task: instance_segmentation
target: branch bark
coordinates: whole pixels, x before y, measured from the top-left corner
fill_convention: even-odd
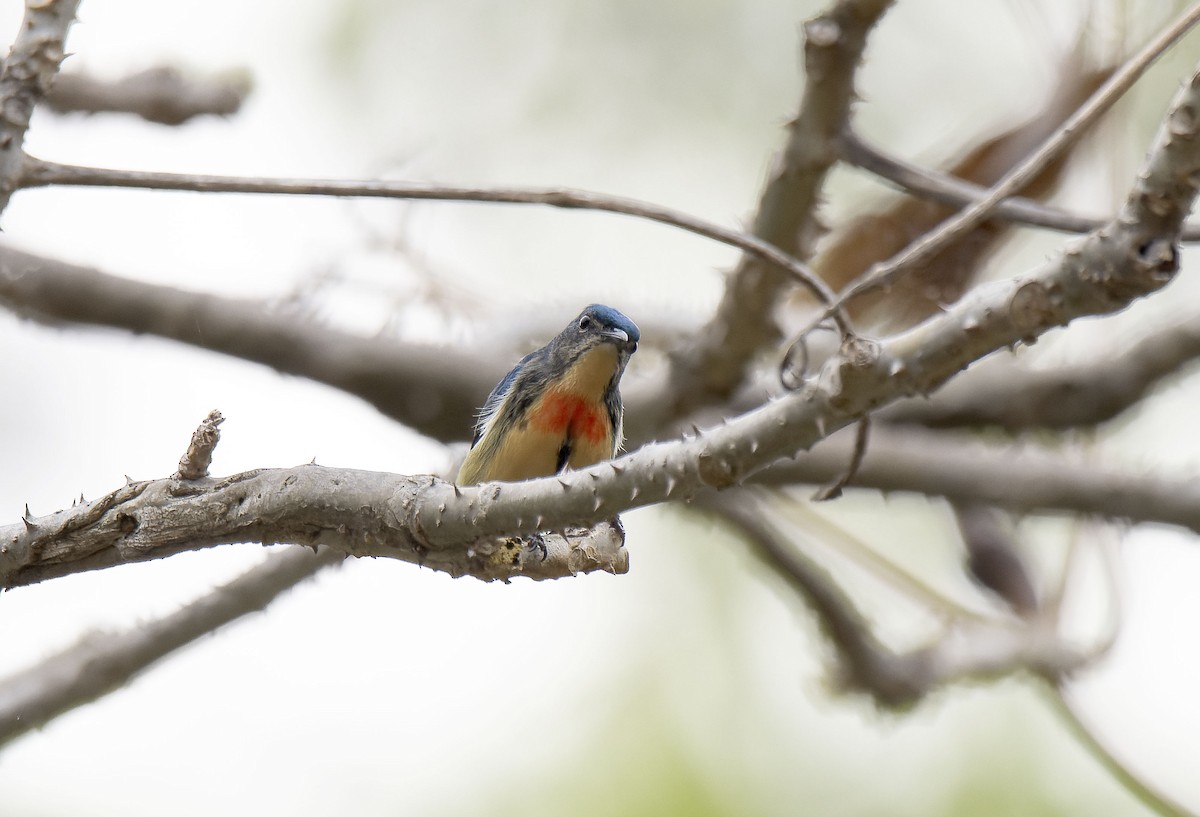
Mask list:
[[[992,427],[1014,432],[1033,428],[1062,429],[1092,426],[1112,420],[1139,403],[1150,391],[1200,358],[1200,330],[1195,320],[1187,320],[1159,329],[1115,353],[1103,350],[1094,359],[1053,369],[1030,370],[1011,365],[986,366],[950,384],[930,400],[900,402],[881,413],[883,419],[893,423],[916,423],[932,428]]]
[[[538,579],[563,577],[599,570],[623,574],[629,565],[620,524],[598,525],[590,530],[542,535],[537,542],[479,533],[468,523],[434,542],[422,528],[417,508],[430,501],[429,490],[435,484],[457,490],[428,476],[414,477],[308,465],[291,468],[251,471],[220,479],[179,480],[174,478],[131,483],[99,499],[39,518],[27,517],[17,524],[0,527],[0,588],[11,588],[73,573],[166,557],[180,552],[233,543],[324,545],[349,555],[396,558],[457,576],[470,575],[485,580],[507,580],[518,575]]]
[[[30,0],[25,5],[25,13],[16,37],[0,71],[0,213],[5,209],[12,194],[18,187],[24,164],[23,145],[35,105],[45,97],[65,55],[65,41],[69,27],[74,20],[79,0],[46,0],[37,3]]]

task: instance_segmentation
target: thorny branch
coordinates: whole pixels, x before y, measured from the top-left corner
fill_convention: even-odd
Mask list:
[[[1164,284],[1174,270],[1179,225],[1195,194],[1195,77],[1171,120],[1172,137],[1165,139],[1121,217],[1040,273],[978,293],[947,315],[875,345],[854,338],[801,394],[782,400],[698,438],[655,447],[590,471],[522,485],[459,491],[431,479],[307,468],[246,474],[185,485],[176,479],[130,485],[92,504],[0,529],[0,584],[17,583],[229,541],[328,541],[336,547],[314,556],[295,548],[272,560],[281,578],[273,586],[264,572],[243,577],[266,601],[305,572],[301,561],[340,560],[342,552],[395,556],[473,575],[567,575],[577,569],[624,569],[624,553],[615,537],[607,539],[608,561],[566,539],[548,546],[544,565],[524,547],[517,547],[518,572],[503,563],[511,543],[500,537],[483,546],[463,545],[463,536],[485,530],[521,532],[610,516],[619,509],[736,484],[758,470],[765,477],[818,460],[808,456],[783,469],[765,471],[780,454],[788,455],[904,393],[927,392],[987,351],[1027,339],[1078,316],[1112,311]],[[900,706],[942,680],[1010,671],[1018,665],[1056,676],[1079,657],[1052,643],[950,637],[926,651],[901,658],[884,650],[867,635],[859,639],[855,684],[877,686],[881,699]],[[191,612],[179,619],[177,632],[146,648],[110,641],[98,653],[117,668],[89,689],[67,681],[62,698],[38,696],[42,721],[81,700],[97,696],[187,639],[187,631],[203,632],[251,608],[244,605],[224,619]],[[805,571],[779,558],[779,567],[809,598],[824,590],[823,621],[841,602],[834,586],[804,580]],[[786,267],[804,284],[814,288],[806,267],[770,246],[739,239],[748,255]],[[801,257],[817,226],[811,205],[792,234],[775,243]],[[54,172],[89,175],[96,184],[105,172],[30,161],[41,183],[51,183]],[[802,181],[815,201],[824,173],[837,157],[818,156]],[[833,80],[848,110],[856,52]],[[845,1],[835,7],[838,13],[879,15],[887,3]],[[834,141],[820,116],[794,126],[794,133],[815,125],[817,153]],[[38,669],[65,667],[73,674],[89,654],[83,649],[67,653]],[[810,23],[809,46],[849,43]],[[875,18],[851,17],[835,33],[865,34]],[[594,206],[549,190],[553,206]],[[4,694],[21,685],[0,684],[0,743],[4,738]],[[870,485],[873,447],[856,482]],[[15,170],[10,163],[0,169],[11,193]],[[199,508],[216,515],[189,529]],[[709,491],[702,501],[740,507]],[[20,678],[39,684],[49,677],[34,670]],[[846,607],[841,630],[854,625],[853,607]],[[9,269],[18,268],[31,260],[8,254]],[[828,79],[810,65],[810,86]],[[14,307],[38,315],[38,309],[15,298]],[[764,345],[750,343],[738,366]],[[295,561],[296,574],[284,569],[282,560]],[[780,543],[764,526],[759,536]],[[694,231],[721,241],[721,233]],[[762,519],[748,519],[743,526],[749,530]]]
[[[620,525],[598,525],[587,531],[544,535],[537,545],[503,536],[493,537],[458,526],[453,537],[428,536],[417,511],[436,479],[307,465],[284,469],[262,469],[218,479],[181,480],[173,478],[131,483],[99,499],[41,517],[26,516],[20,523],[0,527],[0,588],[12,588],[78,572],[155,559],[212,546],[250,542],[327,546],[348,555],[395,558],[459,576],[470,575],[487,581],[522,576],[538,579],[559,578],[597,570],[626,573],[628,561]]]
[[[247,517],[229,496],[215,504],[220,520],[236,505],[238,522],[256,532],[255,524],[275,520],[294,541],[329,544],[360,554],[388,536],[399,536],[385,547],[410,555],[458,553],[445,569],[466,573],[461,557],[464,540],[478,536],[508,536],[601,521],[626,508],[691,496],[706,488],[732,487],[783,457],[805,450],[827,435],[901,396],[928,393],[979,358],[1082,316],[1114,312],[1169,282],[1178,265],[1175,243],[1200,179],[1200,76],[1196,74],[1177,96],[1156,144],[1119,218],[1034,274],[976,289],[955,306],[908,331],[875,343],[853,338],[800,390],[689,440],[650,445],[617,460],[555,477],[515,484],[454,487],[431,479],[421,485],[398,477],[346,478],[380,509],[405,496],[392,512],[411,514],[411,523],[396,530],[387,518],[355,516],[361,505],[339,506],[334,497],[357,498],[342,484],[324,501],[293,509],[285,502],[264,506],[262,515]],[[311,472],[261,472],[252,478],[268,481],[261,493],[236,487],[242,476],[218,490],[278,500],[277,474],[307,478]],[[29,552],[35,529],[22,531],[0,528],[0,542],[12,536],[11,550]],[[180,549],[184,542],[169,537],[153,541],[152,548]],[[235,528],[222,530],[209,544],[231,541]],[[112,563],[114,551],[106,551],[93,566]],[[179,503],[206,501],[185,495]],[[172,491],[160,482],[155,491]],[[317,507],[327,515],[310,516]]]
[[[17,188],[24,161],[23,145],[35,105],[45,97],[65,55],[65,41],[68,29],[75,16],[79,0],[47,0],[47,2],[26,3],[24,16],[13,44],[0,70],[0,213],[4,210],[12,194]]]

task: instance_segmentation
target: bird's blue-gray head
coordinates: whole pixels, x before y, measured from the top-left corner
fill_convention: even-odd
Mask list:
[[[624,354],[631,354],[635,351],[640,340],[640,331],[634,322],[617,309],[601,304],[592,304],[585,308],[565,332],[569,332],[584,341],[614,343]]]

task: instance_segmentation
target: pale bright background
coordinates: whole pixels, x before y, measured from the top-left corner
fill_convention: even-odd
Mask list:
[[[327,572],[258,614],[171,657],[126,688],[0,750],[0,815],[7,815],[522,814],[1138,814],[1142,811],[1071,741],[1032,685],[1018,681],[942,692],[906,715],[877,714],[863,701],[830,694],[810,614],[732,541],[705,521],[672,508],[629,513],[630,574],[493,586],[372,559]],[[640,197],[730,225],[751,213],[766,164],[798,102],[798,24],[824,4],[763,0],[528,2],[85,0],[70,40],[71,66],[111,77],[164,61],[202,72],[245,70],[256,88],[240,115],[165,129],[118,117],[36,117],[27,146],[38,157],[81,164],[233,174],[356,177],[384,175],[449,182],[569,185]],[[582,304],[603,299],[638,317],[664,312],[697,322],[712,311],[734,253],[677,231],[606,215],[454,204],[407,204],[97,190],[20,192],[2,218],[7,237],[33,250],[148,281],[251,298],[321,292],[317,318],[360,330],[461,344],[481,341],[476,329],[569,318]],[[215,407],[227,416],[214,473],[305,463],[406,472],[444,469],[442,449],[397,426],[360,402],[325,387],[159,340],[29,324],[0,311],[0,520],[16,521],[26,502],[36,515],[115,489],[124,479],[169,475],[197,422]],[[931,161],[1039,105],[1054,66],[1046,51],[1070,42],[1078,3],[907,1],[892,12],[874,37],[863,79],[862,127],[900,153]],[[1200,810],[1197,638],[1200,551],[1194,539],[1166,530],[1137,535],[1123,561],[1127,620],[1120,648],[1077,689],[1087,712],[1139,770]],[[0,595],[0,677],[96,628],[123,627],[175,608],[261,559],[261,549],[245,545],[54,581]],[[850,498],[831,510],[885,552],[925,568],[951,592],[965,594],[945,513],[922,500]],[[1063,200],[1096,213],[1111,207],[1175,84],[1199,50],[1194,37],[1147,82],[1129,143],[1110,133],[1112,179],[1090,177]],[[1109,450],[1142,468],[1198,469],[1186,383],[1158,411],[1129,420],[1112,437]],[[848,171],[835,175],[828,213],[835,222],[877,187]],[[1061,239],[1044,235],[1004,259],[1013,273],[1051,253]],[[0,0],[0,41],[12,39],[22,4]],[[425,302],[446,298],[463,311],[448,323]],[[1171,5],[1151,2],[1135,42]],[[646,376],[650,363],[637,360],[628,377]]]

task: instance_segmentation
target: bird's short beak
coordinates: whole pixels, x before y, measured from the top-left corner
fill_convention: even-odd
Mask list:
[[[611,329],[607,329],[602,333],[607,337],[612,338],[623,344],[627,344],[629,341],[629,335],[624,331],[619,329],[613,328]]]

